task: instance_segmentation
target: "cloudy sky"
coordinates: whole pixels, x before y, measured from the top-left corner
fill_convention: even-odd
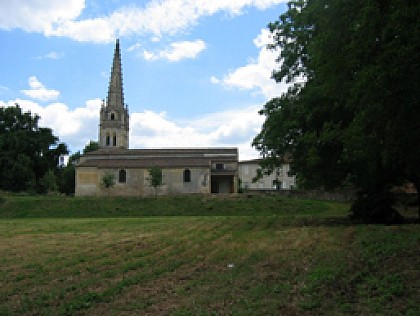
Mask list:
[[[120,39],[125,99],[130,111],[130,148],[231,146],[240,148],[240,160],[258,157],[258,153],[251,147],[252,138],[259,132],[264,118],[257,114],[267,100],[284,92],[287,87],[283,84],[277,84],[270,78],[272,70],[278,67],[274,61],[279,52],[268,51],[265,46],[271,41],[266,25],[286,10],[285,0],[105,0],[0,0],[0,106],[10,106],[18,103],[23,108],[41,116],[41,125],[51,127],[56,135],[74,152],[81,149],[91,140],[97,140],[99,110],[102,99],[106,98],[116,37]]]

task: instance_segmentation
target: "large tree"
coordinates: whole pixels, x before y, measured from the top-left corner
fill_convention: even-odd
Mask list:
[[[298,0],[288,2],[288,11],[269,26],[274,38],[274,43],[271,48],[280,50],[278,61],[281,67],[272,74],[276,81],[286,80],[293,85],[287,93],[268,102],[260,112],[266,119],[261,132],[254,140],[253,144],[266,158],[264,165],[269,171],[283,155],[290,154],[293,160],[292,170],[303,187],[335,188],[349,183],[359,189],[359,198],[352,208],[353,215],[366,221],[391,221],[394,213],[391,208],[392,200],[389,191],[394,186],[410,180],[420,193],[420,122],[419,93],[420,71],[418,53],[420,49],[420,6],[418,1],[408,0]]]
[[[57,170],[59,156],[68,152],[66,145],[62,143],[58,143],[58,138],[54,136],[51,129],[39,127],[38,124],[40,117],[29,112],[23,112],[19,105],[12,107],[0,107],[0,189],[13,191],[34,190],[40,192],[44,192],[48,189],[45,185],[46,181],[45,176]]]

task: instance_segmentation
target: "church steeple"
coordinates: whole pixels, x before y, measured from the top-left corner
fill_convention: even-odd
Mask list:
[[[121,59],[121,55],[120,50],[119,41],[117,38],[114,53],[113,63],[112,67],[107,99],[107,103],[110,108],[120,109],[124,107],[123,84],[122,80]]]
[[[100,113],[99,136],[99,141],[100,147],[128,148],[129,142],[129,120],[128,109],[124,104],[121,57],[119,41],[117,38],[115,47],[108,92],[106,104],[103,100]]]

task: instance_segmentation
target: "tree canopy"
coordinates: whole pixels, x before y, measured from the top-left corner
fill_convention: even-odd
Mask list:
[[[292,156],[292,171],[302,187],[331,189],[350,184],[359,190],[359,200],[353,205],[352,214],[367,221],[386,221],[392,216],[390,190],[394,186],[410,180],[420,192],[420,120],[419,93],[420,71],[418,53],[420,49],[420,6],[418,1],[408,0],[349,0],[297,0],[288,2],[288,11],[268,25],[275,43],[269,47],[279,50],[279,68],[273,72],[273,78],[278,82],[285,79],[292,85],[287,93],[266,103],[260,113],[266,117],[262,130],[254,139],[253,144],[266,159],[263,165],[269,172],[285,154]]]
[[[94,151],[99,149],[99,143],[95,141],[91,140],[90,141],[85,147],[83,150],[83,154],[87,154],[86,153]]]
[[[44,192],[49,189],[49,185],[55,186],[51,183],[52,177],[57,169],[59,156],[68,153],[66,145],[62,143],[58,143],[58,138],[54,136],[51,129],[39,127],[38,124],[40,117],[29,112],[23,112],[19,105],[13,107],[0,107],[0,189],[14,191],[34,190],[40,192]]]

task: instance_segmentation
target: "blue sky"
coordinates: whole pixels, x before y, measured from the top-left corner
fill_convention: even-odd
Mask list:
[[[117,0],[52,0],[46,1],[24,0],[1,0],[0,5],[0,106],[9,106],[18,103],[26,110],[41,115],[41,125],[51,127],[60,140],[66,143],[72,152],[82,149],[89,140],[97,140],[99,110],[102,99],[106,98],[116,37],[120,39],[125,101],[130,107],[130,148],[227,146],[239,148],[241,161],[259,156],[251,146],[252,139],[259,131],[264,118],[258,115],[258,110],[272,97],[281,95],[287,87],[270,79],[271,71],[278,66],[274,61],[278,53],[265,49],[270,40],[266,26],[286,10],[285,0],[159,0],[139,1]]]

